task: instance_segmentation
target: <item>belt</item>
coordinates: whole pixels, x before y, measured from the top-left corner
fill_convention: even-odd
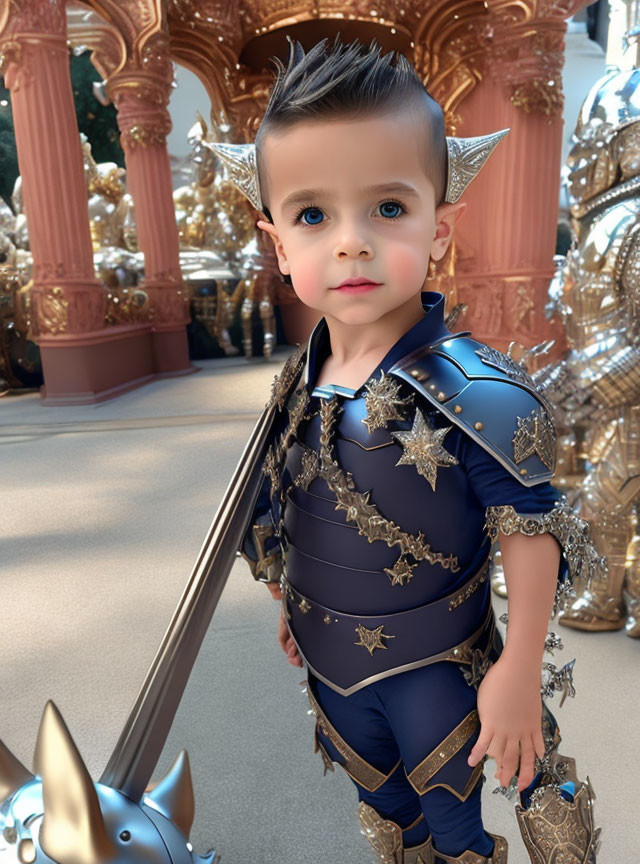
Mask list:
[[[313,601],[292,587],[285,576],[281,577],[283,608],[291,634],[301,655],[313,674],[337,692],[347,696],[376,680],[443,660],[460,660],[466,651],[494,621],[488,579],[489,559],[463,585],[450,594],[419,607],[386,615],[362,616],[336,611]]]

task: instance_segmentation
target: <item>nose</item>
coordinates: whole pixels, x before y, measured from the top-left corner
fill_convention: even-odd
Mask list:
[[[374,256],[373,249],[371,243],[366,239],[361,230],[356,225],[346,226],[345,227],[334,249],[334,254],[337,259],[352,258],[363,258],[368,259]]]

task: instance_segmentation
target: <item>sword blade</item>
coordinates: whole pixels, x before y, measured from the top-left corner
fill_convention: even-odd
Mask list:
[[[121,791],[133,801],[140,800],[155,768],[169,732],[198,653],[234,561],[258,496],[263,477],[262,466],[276,409],[272,403],[266,407],[255,426],[213,520],[184,591],[111,756],[99,782]]]

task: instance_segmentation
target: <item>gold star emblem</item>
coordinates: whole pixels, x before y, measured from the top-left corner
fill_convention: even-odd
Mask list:
[[[411,580],[413,574],[412,572],[418,564],[410,564],[406,559],[401,556],[395,563],[393,568],[384,568],[384,572],[388,574],[391,580],[391,586],[398,585],[404,586],[406,578],[406,584]]]
[[[546,467],[553,471],[555,462],[556,440],[554,425],[547,414],[542,408],[538,408],[525,418],[517,417],[517,429],[512,442],[514,447],[514,461],[517,465],[533,454],[537,454]]]
[[[407,406],[411,400],[411,396],[404,398],[400,398],[400,384],[396,380],[386,377],[382,369],[379,379],[370,379],[365,386],[364,399],[368,415],[360,421],[366,426],[369,433],[378,428],[385,428],[390,420],[402,420],[403,416],[398,409]]]
[[[375,649],[378,648],[386,650],[387,646],[382,641],[383,637],[385,639],[395,638],[395,635],[387,635],[382,632],[384,624],[372,630],[367,628],[360,624],[355,627],[355,632],[359,635],[360,641],[353,644],[364,647],[372,656]]]
[[[402,444],[405,453],[395,465],[408,464],[414,464],[419,474],[426,478],[435,492],[438,467],[446,467],[458,464],[458,460],[449,453],[441,444],[446,434],[454,427],[435,428],[430,418],[425,418],[420,409],[416,409],[413,425],[411,431],[397,432],[390,433]]]

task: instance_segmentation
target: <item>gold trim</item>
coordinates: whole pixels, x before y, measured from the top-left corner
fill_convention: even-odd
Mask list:
[[[483,776],[483,761],[481,761],[473,770],[461,794],[448,784],[444,783],[438,783],[428,786],[420,795],[421,798],[434,788],[440,787],[446,789],[462,802],[465,802],[475,787],[480,777]]]
[[[473,709],[447,736],[434,750],[407,775],[407,779],[418,794],[423,794],[430,779],[447,764],[454,755],[459,752],[464,745],[470,738],[478,727],[479,721],[478,711]]]
[[[292,638],[302,658],[313,675],[336,692],[344,696],[348,696],[367,685],[399,673],[415,669],[441,661],[449,661],[461,664],[472,664],[475,653],[469,649],[482,635],[485,629],[491,625],[491,635],[495,627],[495,620],[492,606],[490,606],[483,624],[465,640],[457,645],[438,654],[393,668],[366,678],[351,687],[345,689],[341,688],[324,676],[309,663],[294,635],[291,633]],[[286,610],[287,584],[283,577],[281,584],[285,586],[282,591],[283,607]],[[493,638],[489,635],[490,642],[485,652],[487,657],[491,649]],[[287,618],[292,616],[286,611]],[[468,682],[472,686],[472,680]]]
[[[397,769],[401,762],[400,758],[390,772],[386,775],[376,769],[356,753],[340,735],[327,718],[314,696],[311,689],[311,685],[307,684],[307,692],[312,712],[316,718],[317,727],[330,741],[345,761],[342,767],[351,778],[370,792],[374,792],[384,784]]]
[[[424,817],[424,812],[421,812],[419,816],[408,826],[401,831],[406,832],[413,829],[413,828],[417,826]],[[429,837],[431,836],[430,834]]]

